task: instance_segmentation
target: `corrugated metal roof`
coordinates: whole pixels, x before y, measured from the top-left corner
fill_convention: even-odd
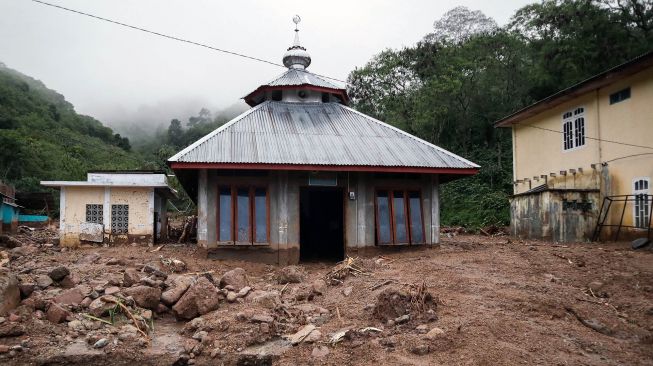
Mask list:
[[[306,84],[321,87],[335,89],[344,89],[343,87],[335,84],[323,78],[305,70],[291,68],[276,78],[264,85],[265,86],[285,86],[302,85]]]
[[[476,164],[380,121],[337,103],[295,103],[267,101],[249,110],[186,148],[171,158],[170,162],[215,163],[245,163],[323,165],[452,168],[479,168]]]

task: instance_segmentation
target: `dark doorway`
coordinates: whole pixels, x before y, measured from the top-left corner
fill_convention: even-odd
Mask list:
[[[342,188],[334,187],[303,187],[300,191],[300,261],[324,260],[341,261],[344,257],[344,230],[343,193]]]

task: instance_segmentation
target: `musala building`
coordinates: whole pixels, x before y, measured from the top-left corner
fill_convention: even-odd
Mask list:
[[[169,163],[198,208],[198,241],[215,258],[237,258],[283,264],[314,259],[338,260],[351,253],[398,245],[413,246],[439,243],[439,185],[446,181],[477,173],[480,166],[389,125],[349,108],[347,90],[305,70],[311,63],[310,55],[300,44],[297,29],[294,42],[284,55],[283,62],[289,69],[278,77],[247,95],[244,99],[252,108],[184,149],[169,159]]]

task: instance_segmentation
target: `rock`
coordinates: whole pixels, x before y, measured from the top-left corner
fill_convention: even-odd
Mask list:
[[[136,270],[132,268],[130,268],[125,271],[123,275],[123,286],[126,287],[130,287],[140,282],[141,278],[141,277],[140,273]]]
[[[161,303],[160,302],[155,310],[155,312],[158,314],[163,314],[169,312],[170,310],[167,306]]]
[[[165,280],[167,278],[167,274],[161,271],[159,267],[155,265],[149,264],[148,264],[143,267],[144,272],[152,274]]]
[[[65,277],[69,275],[70,273],[67,267],[63,266],[59,266],[52,269],[48,272],[48,276],[54,281],[60,281]]]
[[[89,297],[85,297],[80,304],[82,307],[87,308],[92,303],[93,299]]]
[[[175,304],[187,290],[193,282],[192,278],[188,276],[179,276],[172,281],[172,285],[169,289],[162,293],[161,298],[161,302],[168,306],[171,306]]]
[[[238,291],[236,295],[238,298],[242,298],[246,296],[251,291],[251,287],[249,286],[245,286]]]
[[[97,298],[90,303],[88,307],[89,311],[92,316],[101,317],[116,305],[114,303],[102,301],[102,298]],[[114,296],[106,295],[105,298],[114,300],[118,300]]]
[[[265,314],[254,314],[250,319],[250,321],[257,323],[271,323],[275,320],[274,319],[271,315]]]
[[[63,322],[70,315],[69,311],[62,307],[56,303],[51,303],[46,313],[46,318],[51,322],[57,324]]]
[[[445,332],[441,329],[437,327],[433,327],[425,336],[426,338],[431,340],[436,339],[442,336]]]
[[[79,264],[91,264],[97,261],[100,257],[100,255],[96,253],[91,253],[80,258],[76,263]]]
[[[124,259],[118,258],[111,258],[104,264],[109,266],[114,265],[125,265],[125,263]]]
[[[309,335],[304,338],[303,342],[308,343],[312,343],[316,342],[320,340],[322,336],[321,332],[319,330],[315,329]]]
[[[17,277],[7,270],[3,268],[0,272],[0,315],[5,315],[18,306],[21,300]]]
[[[109,340],[106,338],[102,338],[93,344],[93,348],[102,348],[108,345],[109,344]]]
[[[319,295],[324,295],[326,292],[327,288],[327,284],[324,280],[320,279],[316,279],[312,284],[312,292]]]
[[[350,296],[353,290],[353,288],[352,286],[348,286],[342,289],[342,294],[346,297]]]
[[[419,344],[411,347],[410,352],[417,355],[424,355],[428,354],[430,350],[428,344]]]
[[[83,331],[86,329],[83,323],[79,320],[73,320],[68,323],[68,327],[76,331]]]
[[[223,288],[227,286],[232,286],[234,291],[238,291],[244,287],[248,286],[249,282],[245,270],[241,268],[236,268],[231,270],[224,273],[220,280],[219,285],[220,288]]]
[[[49,276],[45,275],[40,275],[36,277],[36,282],[37,286],[41,289],[44,289],[52,285],[53,281]]]
[[[231,303],[235,302],[237,298],[237,294],[234,292],[228,292],[226,297],[227,301]]]
[[[313,348],[311,355],[314,358],[322,358],[327,356],[330,352],[329,348],[325,346],[318,346]]]
[[[112,286],[105,288],[104,293],[106,295],[114,295],[120,292],[120,288],[116,286]]]
[[[73,288],[68,290],[64,291],[54,298],[54,301],[59,304],[74,305],[78,305],[83,301],[84,297],[81,290],[78,288]]]
[[[10,351],[10,347],[7,345],[0,345],[0,354],[8,353]]]
[[[281,302],[279,294],[277,291],[265,291],[257,290],[250,293],[247,298],[249,300],[253,303],[270,309],[274,309]]]
[[[22,242],[9,235],[4,235],[0,234],[0,247],[9,248],[9,249],[22,246],[23,244]]]
[[[311,324],[308,324],[303,327],[298,331],[294,334],[285,336],[285,337],[292,345],[296,345],[302,342],[306,338],[316,329],[315,325]]]
[[[293,347],[290,342],[284,339],[276,339],[278,340],[271,341],[261,345],[255,345],[248,347],[240,352],[241,357],[237,364],[242,365],[272,365],[275,359],[279,358],[284,353]]]
[[[406,314],[394,319],[395,324],[402,324],[408,322],[410,319],[410,315]]]
[[[19,285],[19,289],[21,297],[22,298],[26,298],[30,296],[33,292],[36,287],[36,283],[22,283]]]
[[[177,318],[184,319],[193,319],[199,315],[203,315],[217,309],[219,306],[219,300],[216,289],[210,281],[204,277],[200,277],[183,295],[172,308]]]
[[[71,275],[67,275],[69,276],[65,276],[60,282],[59,280],[59,286],[66,289],[73,288],[76,284],[77,282],[73,279]]]
[[[416,331],[421,334],[423,334],[427,333],[429,329],[428,330],[428,325],[424,324],[423,324],[416,327]]]
[[[32,246],[21,246],[23,247],[18,247],[14,248],[9,251],[9,255],[12,260],[15,260],[19,258],[24,256],[28,256],[36,252],[36,248]]]
[[[147,286],[140,285],[140,286],[131,287],[123,290],[124,294],[132,297],[137,305],[144,308],[151,309],[156,309],[159,303],[161,296],[161,292],[160,288],[155,288]]]
[[[208,337],[208,332],[201,330],[203,331],[198,331],[190,338],[192,338],[201,342],[207,335]]]
[[[288,266],[281,269],[277,275],[277,280],[279,284],[294,283],[298,283],[302,282],[303,276],[302,270],[300,266],[291,265],[293,266]]]
[[[125,325],[120,328],[120,331],[117,338],[123,341],[129,341],[134,339],[139,336],[138,330],[134,326],[130,324],[131,325]]]

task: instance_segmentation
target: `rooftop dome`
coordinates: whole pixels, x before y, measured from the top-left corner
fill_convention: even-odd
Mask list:
[[[289,47],[283,57],[283,64],[287,67],[293,69],[306,69],[311,63],[311,58],[309,54],[306,50],[306,48],[302,47],[299,40],[299,30],[297,26],[302,19],[297,15],[292,19],[296,26],[295,31],[295,35],[293,45]]]

